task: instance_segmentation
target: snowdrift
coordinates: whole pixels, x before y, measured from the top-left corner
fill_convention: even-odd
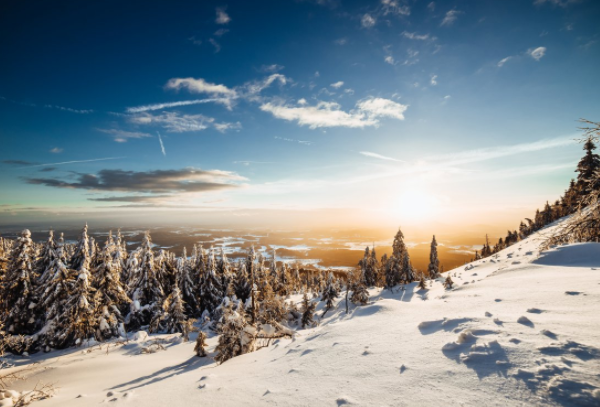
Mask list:
[[[443,278],[427,283],[428,289],[419,291],[416,283],[392,290],[371,289],[369,305],[359,307],[350,304],[350,312],[346,315],[343,297],[316,328],[301,330],[290,340],[279,340],[267,348],[232,359],[217,367],[211,358],[194,357],[194,341],[183,343],[174,335],[138,335],[126,345],[111,344],[14,359],[14,372],[29,366],[26,381],[14,383],[17,390],[29,389],[39,382],[55,384],[59,389],[55,397],[35,404],[39,406],[83,406],[100,404],[142,406],[186,405],[225,406],[257,405],[390,406],[495,406],[600,405],[600,243],[591,243],[558,247],[541,254],[538,247],[556,224],[494,255],[448,272],[456,283],[453,290],[444,290]],[[217,337],[209,337],[209,352],[215,348]],[[142,352],[158,341],[162,344],[151,352]],[[318,314],[323,313],[323,303],[319,303]]]

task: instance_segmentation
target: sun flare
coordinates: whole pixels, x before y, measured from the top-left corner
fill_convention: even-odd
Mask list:
[[[391,209],[394,215],[399,218],[405,220],[416,220],[429,219],[437,213],[439,208],[439,203],[437,198],[432,194],[424,190],[418,189],[408,189],[397,196]]]

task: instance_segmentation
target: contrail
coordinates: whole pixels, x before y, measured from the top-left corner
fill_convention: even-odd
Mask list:
[[[187,106],[191,105],[209,103],[222,103],[226,104],[229,100],[225,98],[210,98],[208,99],[201,99],[182,101],[162,103],[147,105],[133,107],[129,107],[125,110],[129,113],[138,113],[147,111],[160,110],[168,108],[183,106]]]
[[[161,150],[163,155],[166,156],[166,153],[165,148],[160,134],[157,130],[158,137],[160,144]]]
[[[23,168],[29,168],[45,166],[60,165],[79,163],[91,162],[100,161],[113,160],[127,158],[125,157],[109,157],[107,158],[102,158],[86,160],[80,160],[63,162],[55,163],[50,163],[35,165],[33,165],[25,167],[20,167]]]

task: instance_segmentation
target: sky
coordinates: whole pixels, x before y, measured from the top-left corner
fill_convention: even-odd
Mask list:
[[[120,226],[143,224],[233,225],[271,228],[360,227],[420,227],[432,231],[490,225],[506,231],[546,202],[556,200],[567,187],[583,149],[576,141],[579,117],[599,121],[600,2],[591,0],[421,1],[420,0],[280,1],[82,2],[4,1],[0,7],[0,226],[95,221]]]

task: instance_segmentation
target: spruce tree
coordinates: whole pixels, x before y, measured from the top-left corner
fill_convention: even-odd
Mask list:
[[[201,301],[201,309],[211,314],[213,313],[222,301],[224,294],[221,284],[222,283],[221,279],[216,276],[216,265],[214,253],[214,250],[211,248],[207,266],[207,270],[203,276],[203,279],[201,283],[200,295]]]
[[[162,310],[161,306],[165,297],[161,281],[159,280],[157,270],[154,261],[150,232],[148,231],[144,234],[144,239],[138,253],[139,261],[139,266],[136,261],[132,263],[133,268],[130,277],[131,281],[128,287],[128,293],[132,301],[130,312],[125,321],[131,329],[136,329],[144,325],[148,325],[155,317],[155,314],[160,314]]]
[[[37,285],[40,286],[45,284],[49,278],[52,278],[52,275],[49,269],[53,263],[56,257],[56,251],[57,247],[56,243],[54,239],[54,231],[50,229],[48,238],[41,251],[36,263],[36,273],[39,277],[38,278]]]
[[[205,357],[207,356],[206,349],[208,345],[207,346],[206,340],[207,336],[203,331],[199,331],[194,349],[195,353],[196,351],[196,356],[201,357]]]
[[[199,308],[196,297],[197,288],[192,277],[192,269],[186,255],[186,250],[184,247],[182,257],[177,260],[177,276],[182,297],[185,304],[186,314],[191,316],[199,313]]]
[[[244,313],[233,309],[233,301],[224,309],[222,333],[219,339],[218,344],[215,349],[216,353],[214,360],[220,364],[232,358],[246,353],[253,352],[255,348],[256,328],[248,323],[245,318]]]
[[[163,304],[163,311],[159,325],[160,326],[160,330],[170,334],[179,332],[183,334],[186,330],[186,324],[187,318],[185,311],[184,303],[180,289],[175,285],[172,292],[165,300]]]
[[[314,314],[316,307],[316,303],[310,301],[307,294],[305,292],[302,301],[303,306],[303,310],[301,318],[301,325],[303,329],[314,324],[313,317],[314,319]]]
[[[432,279],[439,277],[439,262],[437,250],[437,242],[434,235],[431,243],[430,256],[430,260],[428,268],[429,276]]]
[[[35,291],[35,281],[37,277],[34,271],[35,253],[30,231],[26,229],[21,232],[21,236],[16,241],[16,246],[12,251],[6,272],[0,286],[0,296],[2,307],[3,322],[8,333],[28,335],[34,333],[40,324],[39,318],[36,313],[38,300]]]
[[[448,274],[444,282],[444,287],[447,289],[452,289],[454,283],[452,279],[451,278],[450,274]]]
[[[246,271],[246,263],[242,263],[238,267],[235,276],[233,284],[234,292],[237,298],[243,303],[247,301],[250,296],[251,288]]]
[[[369,298],[369,294],[365,280],[363,274],[357,283],[355,283],[353,289],[351,299],[350,299],[354,304],[365,305],[368,303]]]
[[[577,166],[576,172],[578,172],[577,180],[577,184],[583,194],[588,193],[589,191],[588,185],[593,178],[595,173],[600,169],[600,156],[594,153],[596,146],[594,142],[597,141],[597,136],[595,136],[593,131],[586,131],[587,136],[584,140],[583,147],[585,154],[579,162]],[[594,124],[598,127],[598,123],[583,121],[590,124]],[[595,130],[590,128],[585,130]]]
[[[330,271],[327,281],[325,288],[324,288],[321,301],[326,301],[326,308],[323,314],[324,315],[329,309],[333,307],[333,303],[335,299],[339,297],[339,293],[337,289],[333,277],[333,275]]]
[[[123,324],[124,320],[122,312],[131,301],[128,296],[126,290],[121,281],[120,276],[119,259],[115,260],[113,254],[115,249],[113,240],[109,237],[103,249],[98,255],[99,264],[95,271],[94,285],[97,291],[96,299],[99,315],[98,314],[99,332],[98,336],[102,339],[108,339],[112,337],[124,336],[125,332]]]

